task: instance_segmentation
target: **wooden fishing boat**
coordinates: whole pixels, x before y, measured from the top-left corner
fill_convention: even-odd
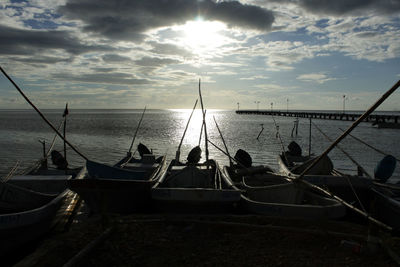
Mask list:
[[[293,182],[279,184],[264,186],[250,186],[244,181],[241,205],[249,212],[264,215],[282,217],[289,217],[307,219],[329,219],[340,218],[344,216],[346,212],[346,208],[339,202],[331,198],[327,198],[313,192],[308,188],[306,188],[301,184]]]
[[[358,207],[363,207],[367,209],[369,208],[371,201],[371,192],[372,180],[362,176],[346,175],[334,169],[330,159],[327,157],[323,159],[302,178],[306,181],[317,186],[328,189],[333,194],[348,202],[353,204]],[[297,178],[315,159],[314,157],[293,156],[288,153],[279,155],[278,160],[281,174],[293,179]]]
[[[240,187],[242,184],[243,178],[246,177],[253,183],[257,183],[259,185],[266,185],[266,183],[270,183],[274,184],[287,181],[283,176],[277,178],[277,176],[274,172],[270,167],[261,165],[259,166],[252,166],[247,168],[236,165],[230,166],[224,166],[222,171],[224,175],[230,178],[230,179],[236,186]]]
[[[88,175],[82,179],[72,179],[68,180],[68,184],[69,188],[78,193],[85,201],[92,213],[117,213],[126,214],[141,211],[141,212],[151,210],[151,188],[159,178],[166,168],[166,160],[165,156],[160,157],[157,162],[153,154],[145,154],[141,159],[137,159],[130,156],[125,157],[116,164],[112,166],[91,161],[87,161]]]
[[[242,181],[238,185],[242,191],[240,207],[243,211],[258,214],[281,217],[288,217],[308,219],[326,219],[339,218],[344,216],[346,211],[345,207],[340,203],[333,199],[324,197],[313,192],[304,185],[294,182],[286,176],[274,173],[271,168],[264,166],[254,166],[246,168],[235,166],[224,166],[223,173],[230,177],[234,177],[237,182]]]
[[[371,212],[373,217],[392,227],[396,230],[400,230],[400,187],[395,191],[388,188],[383,185],[374,184],[374,187],[371,189],[374,194],[375,201],[373,208]]]
[[[232,181],[222,173],[216,160],[210,160],[206,163],[198,164],[182,164],[172,160],[168,168],[163,174],[159,180],[154,186],[152,190],[152,197],[157,208],[162,211],[172,212],[199,213],[220,213],[229,212],[233,210],[236,204],[240,199],[241,191],[233,185]]]
[[[1,240],[0,245],[0,254],[4,255],[8,252],[36,240],[41,237],[63,218],[65,209],[70,203],[76,194],[69,190],[67,186],[67,180],[76,177],[80,177],[84,176],[85,170],[81,168],[79,173],[75,173],[79,170],[75,169],[71,174],[65,174],[65,170],[49,169],[34,169],[25,174],[17,175],[10,178],[7,183],[0,183],[0,236]]]

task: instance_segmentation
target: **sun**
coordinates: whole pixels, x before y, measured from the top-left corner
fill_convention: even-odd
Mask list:
[[[214,50],[223,45],[227,42],[227,38],[223,35],[223,31],[226,30],[226,26],[224,23],[216,21],[206,21],[200,18],[196,19],[197,20],[188,21],[183,25],[179,26],[179,29],[182,33],[180,41],[182,45],[186,46],[189,49],[195,53],[201,54],[202,53],[207,53]]]

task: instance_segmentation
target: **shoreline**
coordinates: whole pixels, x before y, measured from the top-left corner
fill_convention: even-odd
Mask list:
[[[34,252],[14,266],[57,266],[66,264],[89,244],[104,233],[105,229],[111,229],[102,241],[97,244],[86,254],[76,262],[78,266],[165,266],[169,265],[178,266],[341,266],[398,266],[381,246],[373,253],[366,242],[368,235],[368,226],[340,221],[316,221],[248,215],[187,215],[165,214],[137,214],[126,216],[95,216],[74,223],[69,232],[51,234]],[[400,243],[395,244],[396,253],[400,252]]]

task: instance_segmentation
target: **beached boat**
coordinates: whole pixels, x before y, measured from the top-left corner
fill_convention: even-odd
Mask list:
[[[137,159],[131,156],[127,156],[112,166],[91,161],[87,161],[88,175],[82,179],[72,179],[68,181],[68,186],[82,197],[92,213],[117,213],[126,214],[139,211],[146,211],[151,209],[151,188],[159,178],[166,168],[166,158],[163,156],[156,160],[154,154],[144,154],[141,159]]]
[[[246,212],[271,216],[300,218],[307,219],[326,219],[339,218],[344,216],[346,211],[345,207],[337,201],[333,199],[324,197],[311,191],[311,189],[302,184],[296,183],[291,180],[287,176],[274,173],[271,168],[264,166],[249,166],[246,168],[236,165],[224,166],[223,173],[228,176],[233,177],[242,191],[240,206],[241,209]]]
[[[152,197],[157,208],[162,211],[173,212],[200,213],[223,213],[232,211],[235,207],[240,198],[241,191],[233,185],[229,178],[222,174],[217,162],[214,160],[210,160],[206,163],[191,163],[185,164],[177,163],[174,159],[158,181],[154,186],[152,190]]]
[[[347,175],[340,172],[333,168],[333,165],[329,157],[325,157],[302,178],[306,181],[317,186],[328,189],[333,194],[348,202],[353,204],[359,207],[362,206],[367,209],[369,208],[371,200],[371,192],[370,188],[372,185],[373,180],[362,176]],[[280,169],[280,173],[287,176],[288,178],[295,179],[316,159],[312,157],[297,155],[285,152],[278,156],[278,162]]]
[[[374,187],[371,189],[374,194],[375,201],[372,212],[372,216],[377,219],[390,226],[397,230],[400,230],[400,187],[395,191],[390,189],[387,187],[380,185],[374,184]]]
[[[331,198],[327,198],[313,192],[308,188],[303,185],[294,182],[278,184],[266,186],[250,186],[244,180],[243,187],[242,200],[241,204],[248,212],[270,216],[287,217],[309,219],[331,219],[343,217],[346,212],[346,208],[339,202]]]
[[[253,166],[246,168],[241,167],[237,165],[230,166],[224,166],[222,170],[223,174],[229,178],[235,185],[240,188],[243,184],[243,180],[246,179],[247,183],[253,186],[260,186],[280,184],[284,183],[288,183],[291,181],[285,176],[276,174],[270,167],[261,165],[259,166]]]
[[[41,237],[64,217],[62,207],[66,207],[76,194],[69,190],[67,186],[67,180],[76,176],[83,177],[85,172],[83,169],[77,174],[78,169],[66,171],[73,174],[65,174],[66,170],[48,169],[34,169],[22,175],[16,175],[10,178],[7,183],[0,183],[0,236],[1,240],[0,245],[0,254],[4,254],[26,244],[36,240]]]

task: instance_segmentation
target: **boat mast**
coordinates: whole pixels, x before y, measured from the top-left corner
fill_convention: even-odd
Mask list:
[[[206,110],[205,112],[204,108],[201,91],[201,81],[199,78],[199,93],[201,106],[202,110],[203,118],[204,134],[205,140],[205,152],[206,156],[207,168],[208,170],[209,164],[208,166],[209,155],[208,144],[208,140],[206,124],[205,115],[206,117]]]
[[[72,145],[69,141],[65,139],[61,133],[55,127],[41,112],[29,99],[23,92],[19,87],[8,75],[2,68],[1,66],[0,69],[1,71],[6,77],[14,86],[23,97],[35,110],[44,121],[57,133],[57,135],[61,137],[77,154],[86,160],[88,160],[88,158],[84,155]]]
[[[180,156],[180,152],[181,146],[187,130],[189,124],[191,120],[193,114],[198,102],[198,99],[196,99],[195,103],[189,118],[183,133],[183,135],[180,142],[178,146],[178,148],[176,152],[176,157],[175,159],[177,163],[178,163],[180,159],[179,160]]]
[[[146,105],[143,111],[137,127],[134,135],[128,152],[127,151],[127,156],[129,157],[133,156],[132,155],[131,151],[136,137],[141,124],[143,118],[146,110]]]
[[[228,148],[226,144],[225,140],[219,127],[215,118],[215,116],[213,116],[213,118],[219,133],[224,145],[226,152],[226,153],[228,156],[230,162],[230,166],[233,166],[233,163],[230,154],[228,150]]]
[[[364,212],[343,200],[330,192],[308,182],[302,178],[323,158],[342,140],[359,124],[367,117],[384,101],[400,86],[400,79],[396,84],[391,87],[387,92],[382,95],[380,99],[374,104],[363,114],[339,137],[318,157],[296,178],[293,180],[299,181],[337,200],[346,206],[358,213],[364,216],[369,220],[374,223],[388,230],[393,230],[391,227],[373,218],[368,214]]]

